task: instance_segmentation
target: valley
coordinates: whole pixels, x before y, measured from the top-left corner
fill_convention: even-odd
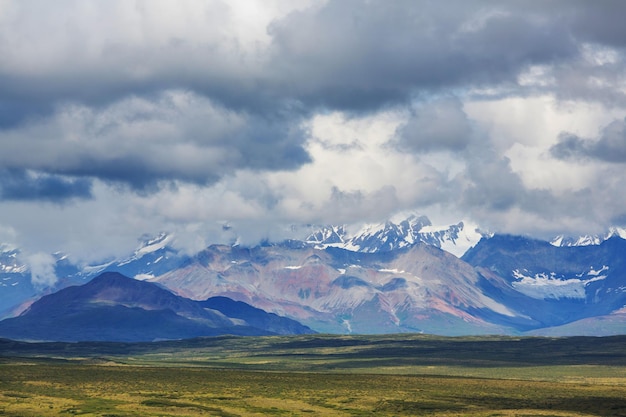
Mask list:
[[[442,337],[422,335],[336,336],[332,335],[301,335],[295,336],[235,337],[226,336],[154,343],[29,343],[1,340],[0,346],[0,413],[16,416],[84,415],[89,416],[255,416],[270,415],[387,416],[410,415],[445,416],[623,416],[626,412],[626,368],[625,337],[585,338]]]

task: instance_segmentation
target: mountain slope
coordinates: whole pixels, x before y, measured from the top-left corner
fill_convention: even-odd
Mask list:
[[[140,244],[130,256],[124,258],[111,261],[98,265],[89,266],[83,269],[83,275],[91,277],[104,272],[117,272],[136,279],[146,279],[163,274],[179,267],[187,261],[188,257],[179,253],[177,250],[170,246],[174,239],[173,235],[162,233],[155,237],[143,239]]]
[[[27,299],[35,297],[38,291],[32,283],[31,274],[28,268],[19,258],[20,253],[19,250],[8,245],[0,244],[0,317],[11,313],[10,310]]]
[[[210,294],[219,295],[246,302],[259,308],[292,318],[318,331],[340,333],[362,333],[423,332],[446,334],[495,333],[510,331],[483,319],[483,315],[495,313],[512,316],[517,314],[481,293],[476,284],[481,279],[473,268],[447,252],[425,244],[417,244],[407,248],[389,252],[361,253],[330,247],[324,250],[307,247],[295,247],[276,245],[247,248],[213,245],[184,267],[153,280],[186,297],[202,299]]]
[[[204,301],[198,302],[202,307],[220,312],[229,318],[240,320],[250,326],[277,334],[304,334],[311,333],[311,330],[307,327],[294,320],[263,311],[248,304],[240,301],[234,301],[228,297],[212,297]]]
[[[105,323],[111,330],[107,337],[141,326],[148,330],[140,337],[177,338],[219,331],[230,325],[233,333],[254,331],[280,333],[307,332],[295,320],[321,332],[338,333],[378,333],[423,332],[447,335],[498,333],[511,334],[548,332],[574,334],[584,330],[588,334],[626,332],[625,315],[619,312],[626,304],[626,241],[616,235],[595,245],[579,246],[556,246],[552,243],[515,236],[484,237],[467,251],[461,259],[437,247],[459,243],[467,229],[462,223],[443,229],[432,227],[428,218],[413,216],[403,220],[367,227],[352,235],[345,227],[323,227],[304,241],[291,240],[276,244],[266,243],[256,247],[213,245],[191,257],[180,254],[170,246],[173,237],[164,234],[144,241],[130,257],[79,272],[61,256],[57,256],[57,271],[66,274],[56,285],[62,286],[91,279],[95,271],[122,271],[138,280],[117,285],[124,288],[116,291],[111,277],[104,286],[97,277],[85,288],[66,289],[62,303],[54,298],[43,298],[25,313],[34,328],[39,328],[51,338],[54,326],[67,328],[74,322],[74,334],[91,321]],[[30,273],[19,259],[19,251],[7,247],[0,251],[1,296],[17,290],[16,296],[32,297]],[[142,285],[141,280],[156,283],[189,300],[174,298]],[[14,324],[13,333],[25,335],[30,324],[21,317],[24,326]],[[147,324],[159,320],[169,333],[163,335]],[[125,315],[133,320],[115,324],[115,318]],[[106,337],[93,327],[89,337]],[[588,331],[593,322],[607,330]],[[263,316],[258,308],[273,313]],[[34,330],[25,337],[37,338]],[[100,284],[107,289],[96,291]]]
[[[622,308],[626,303],[626,240],[616,237],[611,238],[599,245],[571,247],[556,247],[546,242],[515,236],[496,236],[482,241],[464,255],[463,260],[474,266],[485,278],[480,284],[483,291],[487,294],[528,317],[528,329],[558,326],[592,317],[608,315]]]
[[[0,336],[9,338],[20,339],[67,341],[94,340],[121,341],[143,341],[159,339],[175,339],[224,334],[265,334],[288,333],[293,330],[304,334],[310,330],[303,327],[299,328],[288,320],[289,329],[281,328],[281,320],[275,320],[272,330],[251,325],[244,320],[229,317],[216,309],[205,308],[201,303],[178,296],[154,284],[129,278],[117,273],[104,273],[85,285],[69,287],[41,298],[20,316],[0,322]],[[268,314],[259,310],[256,313],[260,318]],[[262,320],[258,318],[257,323],[261,324]]]
[[[72,264],[67,256],[59,253],[52,255],[58,260],[54,266],[56,280],[38,284],[33,277],[26,261],[18,249],[0,243],[0,318],[12,316],[19,313],[36,298],[68,286],[83,284],[99,274],[106,272],[118,272],[130,277],[142,280],[155,278],[182,267],[191,261],[191,257],[181,253],[173,247],[175,236],[167,233],[161,233],[151,238],[144,237],[133,253],[118,259],[112,259],[81,267]],[[348,233],[346,226],[324,226],[303,240],[293,240],[282,243],[297,247],[312,246],[317,248],[338,247],[354,251],[369,252],[391,251],[420,243],[426,243],[443,249],[459,256],[480,239],[481,235],[474,228],[466,226],[463,222],[447,227],[434,227],[426,216],[411,216],[375,225],[366,225],[356,233]]]

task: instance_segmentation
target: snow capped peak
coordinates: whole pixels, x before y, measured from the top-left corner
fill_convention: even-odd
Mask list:
[[[626,239],[626,228],[617,227],[613,227],[609,229],[609,237],[615,237],[615,236],[619,237],[623,239]]]
[[[396,222],[390,220],[384,223],[364,225],[360,231],[349,239],[349,249],[362,252],[370,252],[387,251],[408,246],[421,241],[420,236],[420,231],[423,227],[431,225],[430,220],[424,216],[412,215],[404,219]]]
[[[305,242],[316,245],[319,244],[337,244],[344,243],[344,239],[346,235],[346,231],[344,225],[340,226],[324,226],[315,232],[308,236],[305,240]]]
[[[557,247],[563,246],[564,236],[562,235],[558,235],[550,241],[550,244]]]
[[[492,235],[484,232],[479,229],[477,225],[463,221],[454,225],[448,226],[429,226],[422,229],[421,233],[424,237],[427,243],[429,243],[455,255],[455,256],[460,257],[469,249],[475,245],[484,237],[491,237]]]
[[[441,248],[460,257],[465,251],[477,243],[484,234],[478,231],[478,227],[467,227],[463,221],[451,226],[433,226],[428,217],[412,214],[404,217],[396,216],[390,220],[383,223],[365,224],[358,228],[353,228],[346,225],[338,226],[323,226],[306,238],[305,242],[320,248],[332,246],[359,252],[374,252],[389,251],[410,246],[421,242]],[[350,234],[350,229],[357,230]]]
[[[21,252],[12,245],[4,244],[0,244],[0,274],[20,274],[28,272],[28,267],[25,263],[20,261],[19,256]]]
[[[583,246],[598,245],[607,240],[613,237],[619,237],[626,240],[626,229],[618,227],[611,227],[605,234],[585,235],[575,237],[560,235],[551,240],[550,243],[554,246],[560,247],[565,246]]]
[[[163,248],[172,241],[173,235],[168,234],[162,232],[157,236],[153,238],[149,239],[143,241],[141,245],[136,249],[135,254],[136,257],[140,257],[148,253],[151,253],[155,251]]]
[[[152,254],[158,251],[166,248],[169,243],[174,239],[174,235],[165,233],[161,233],[153,238],[144,238],[142,242],[134,252],[132,256],[117,263],[117,266],[122,266],[138,260],[147,255]]]

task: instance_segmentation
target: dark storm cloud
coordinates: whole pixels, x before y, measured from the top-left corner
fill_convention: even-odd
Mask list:
[[[98,178],[104,181],[127,185],[138,191],[145,192],[155,191],[162,185],[176,180],[200,184],[210,184],[240,168],[255,170],[287,170],[296,168],[311,160],[302,147],[304,134],[295,121],[234,112],[217,105],[202,97],[188,92],[170,91],[149,99],[133,97],[103,108],[94,108],[76,105],[61,106],[51,117],[37,119],[25,125],[0,132],[4,152],[0,156],[0,167],[16,170],[28,169],[52,175],[63,175],[75,178]]]
[[[30,173],[22,170],[8,169],[10,170],[0,170],[0,201],[12,201],[43,200],[58,203],[62,203],[68,200],[77,198],[82,199],[91,198],[92,181],[85,179],[75,179],[54,175]]]
[[[129,94],[143,94],[175,88],[191,89],[231,109],[259,112],[310,111],[311,105],[351,110],[370,109],[403,101],[420,91],[472,85],[489,86],[515,82],[517,74],[530,64],[547,64],[576,56],[579,52],[567,20],[552,16],[539,6],[523,7],[518,3],[450,1],[444,4],[433,1],[381,1],[331,0],[323,5],[292,13],[270,25],[271,44],[267,50],[243,51],[236,39],[221,35],[192,37],[173,31],[169,39],[149,38],[152,22],[145,11],[133,10],[134,18],[147,28],[142,41],[123,38],[127,27],[105,26],[102,34],[92,35],[90,25],[62,8],[52,9],[41,25],[27,24],[14,28],[49,49],[39,57],[16,41],[11,47],[11,34],[6,35],[5,57],[14,65],[0,66],[0,92],[2,96],[20,98],[39,103],[67,100],[96,105],[113,102]],[[206,14],[219,29],[221,10],[216,2],[206,6]],[[40,12],[41,2],[24,2],[25,14]],[[116,18],[106,7],[100,11],[104,20]],[[57,32],[47,40],[46,28]],[[565,3],[564,10],[574,9]],[[59,37],[63,45],[54,44]]]
[[[431,151],[446,150],[457,152],[466,148],[472,136],[472,126],[462,107],[462,103],[457,99],[448,99],[430,103],[425,103],[414,110],[407,123],[398,128],[395,138],[391,140],[391,145],[397,147],[399,150],[420,153]]]
[[[420,92],[449,87],[489,86],[516,82],[516,76],[530,64],[546,64],[576,56],[579,52],[566,26],[557,20],[547,19],[538,11],[519,9],[510,14],[506,3],[457,1],[444,3],[431,1],[331,1],[320,7],[292,14],[269,28],[274,41],[273,51],[275,73],[285,80],[283,88],[291,87],[302,102],[343,109],[376,108],[386,104],[401,102]]]
[[[171,24],[179,16],[159,15],[150,11],[168,7],[166,3],[144,2],[59,2],[32,1],[10,2],[0,24],[0,139],[3,143],[0,169],[31,171],[72,181],[97,179],[126,185],[141,192],[157,190],[161,185],[178,181],[208,185],[241,169],[264,171],[296,169],[311,160],[304,147],[306,134],[300,123],[320,110],[371,111],[407,104],[411,99],[435,93],[460,93],[474,88],[518,90],[518,76],[534,65],[553,66],[564,73],[561,90],[592,73],[608,79],[618,76],[618,69],[587,67],[572,73],[570,63],[580,63],[582,41],[623,47],[621,2],[576,2],[418,1],[410,0],[384,1],[330,0],[276,19],[268,28],[269,43],[245,47],[229,29],[229,9],[222,2],[185,3],[191,12],[178,24]],[[471,139],[463,134],[468,122],[458,106],[438,104],[416,110],[409,122],[398,133],[398,149],[420,152],[439,150],[463,151]],[[601,91],[596,99],[603,100],[609,92]],[[578,94],[591,96],[591,86]]]
[[[586,139],[570,133],[562,133],[557,144],[551,147],[550,152],[555,158],[562,159],[576,159],[597,160],[614,163],[626,163],[626,120],[617,120],[605,127],[597,140]]]
[[[560,6],[571,7],[572,30],[580,37],[588,41],[618,47],[626,47],[626,27],[623,23],[623,16],[626,15],[626,2],[619,0],[603,0],[600,2],[591,2],[584,0],[578,0],[575,2],[560,2]]]

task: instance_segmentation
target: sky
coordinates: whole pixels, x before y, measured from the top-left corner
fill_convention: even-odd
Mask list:
[[[243,244],[290,236],[294,225],[381,222],[403,212],[429,216],[434,224],[448,225],[463,220],[487,231],[543,238],[605,232],[609,227],[626,227],[626,24],[626,2],[615,0],[490,1],[472,0],[425,1],[421,0],[205,0],[104,0],[0,0],[0,242],[19,247],[32,261],[32,268],[49,269],[50,253],[62,251],[78,262],[87,263],[132,252],[141,238],[164,232],[175,233],[178,248],[191,252],[238,237]]]

